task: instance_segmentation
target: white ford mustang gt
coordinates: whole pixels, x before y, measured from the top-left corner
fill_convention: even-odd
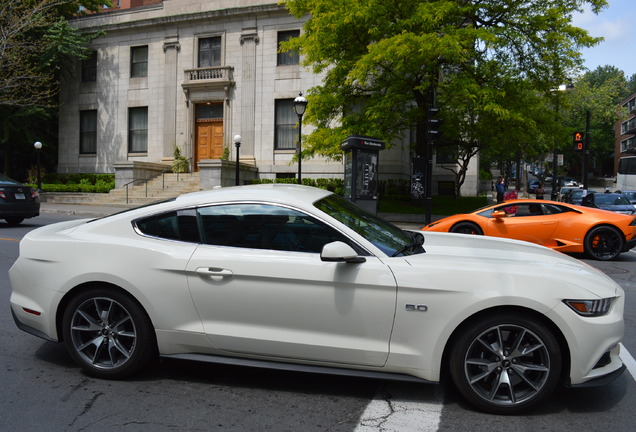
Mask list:
[[[404,231],[369,214],[336,195],[320,189],[290,185],[261,185],[223,188],[183,195],[176,199],[94,220],[76,220],[33,229],[20,243],[20,255],[10,271],[12,313],[19,328],[48,340],[64,343],[73,359],[88,373],[101,378],[121,378],[136,372],[157,355],[183,359],[437,383],[445,370],[463,396],[477,408],[494,413],[517,413],[537,406],[559,385],[588,386],[608,383],[625,369],[618,355],[623,331],[624,292],[614,281],[582,262],[534,244],[511,240],[441,233],[422,233]]]

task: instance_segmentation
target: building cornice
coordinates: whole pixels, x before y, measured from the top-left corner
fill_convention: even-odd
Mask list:
[[[152,13],[163,10],[163,6],[159,4],[137,9],[130,9],[83,16],[75,18],[70,21],[76,29],[89,31],[104,31],[109,32],[143,28],[184,23],[190,23],[195,21],[214,20],[239,17],[243,15],[256,16],[267,14],[279,14],[290,15],[285,6],[277,4],[241,7],[207,11],[200,11],[176,15],[146,16]],[[142,15],[136,20],[132,15]]]

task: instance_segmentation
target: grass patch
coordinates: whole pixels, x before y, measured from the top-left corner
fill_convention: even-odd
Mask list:
[[[467,213],[487,205],[487,199],[484,195],[480,197],[462,197],[458,198],[448,197],[432,197],[432,214],[446,216],[462,213]],[[424,203],[407,200],[402,200],[380,199],[378,206],[381,213],[423,214],[425,213]]]

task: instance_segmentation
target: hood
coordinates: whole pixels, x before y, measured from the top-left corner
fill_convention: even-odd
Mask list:
[[[565,284],[575,285],[601,297],[611,297],[616,295],[618,285],[609,277],[597,269],[579,260],[546,247],[522,241],[490,237],[461,234],[430,232],[423,232],[425,239],[424,248],[427,253],[416,255],[405,256],[406,261],[413,266],[440,265],[439,263],[450,262],[455,269],[478,268],[505,269],[506,274],[535,279],[544,277],[552,282],[559,279]]]
[[[599,203],[598,208],[618,213],[627,214],[631,215],[632,214],[636,213],[636,209],[633,204],[627,205],[628,204],[622,205],[606,205],[600,204]]]

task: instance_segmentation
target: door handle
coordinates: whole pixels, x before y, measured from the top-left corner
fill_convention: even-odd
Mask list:
[[[229,277],[233,275],[232,271],[226,269],[206,267],[201,267],[196,269],[196,273],[203,276]]]

